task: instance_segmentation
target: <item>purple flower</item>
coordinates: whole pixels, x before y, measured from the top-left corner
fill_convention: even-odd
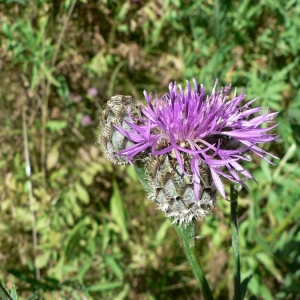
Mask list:
[[[69,98],[71,102],[77,103],[81,101],[82,100],[82,96],[74,94],[75,93],[70,93]]]
[[[89,126],[92,122],[91,117],[87,115],[84,115],[81,120],[81,125],[84,127]]]
[[[117,154],[126,156],[130,160],[136,155],[148,148],[151,149],[151,154],[156,156],[170,153],[174,153],[180,166],[187,176],[192,176],[196,201],[198,201],[201,179],[201,162],[207,164],[210,170],[214,184],[222,196],[226,198],[224,187],[220,178],[225,177],[231,181],[239,183],[246,187],[245,180],[255,178],[241,165],[239,161],[251,161],[250,153],[252,152],[271,163],[266,156],[276,157],[260,148],[257,144],[277,140],[277,135],[266,133],[278,124],[262,128],[262,124],[272,122],[278,113],[270,113],[269,109],[260,107],[250,109],[250,105],[257,99],[250,101],[243,105],[241,104],[245,97],[244,91],[238,96],[235,91],[233,97],[228,96],[232,86],[227,86],[216,91],[217,80],[210,96],[206,94],[203,86],[198,90],[197,82],[193,79],[194,87],[193,91],[188,81],[186,91],[174,83],[169,83],[169,93],[164,95],[160,99],[144,92],[148,105],[142,108],[143,118],[137,122],[127,122],[131,129],[127,131],[118,126],[118,130],[135,144],[129,148],[122,150]],[[189,172],[185,166],[185,155],[191,156]]]
[[[92,88],[89,88],[87,92],[89,96],[93,97],[97,95],[98,94],[98,90],[94,87],[90,87]]]

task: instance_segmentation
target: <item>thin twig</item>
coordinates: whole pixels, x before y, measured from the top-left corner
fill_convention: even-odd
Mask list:
[[[51,66],[55,66],[54,65],[56,61],[57,56],[61,46],[67,26],[73,12],[73,10],[77,1],[78,0],[73,0],[71,4],[67,16],[66,20],[64,22],[63,27],[61,31],[58,39],[57,44],[55,51],[55,52],[51,61]]]
[[[39,268],[36,267],[36,259],[38,247],[38,240],[36,228],[36,218],[34,206],[35,206],[35,201],[33,195],[33,190],[31,177],[31,173],[30,154],[28,140],[28,132],[26,120],[26,106],[24,105],[22,109],[22,122],[23,136],[24,150],[26,170],[27,182],[28,189],[29,203],[32,221],[32,231],[33,247],[34,259],[35,275],[37,280],[40,280],[40,272]]]
[[[45,173],[46,153],[46,125],[48,113],[48,105],[50,93],[50,88],[51,84],[50,79],[48,79],[46,84],[42,108],[42,121],[41,148],[41,166],[42,172],[45,178]],[[68,23],[70,19],[77,0],[73,0],[70,6],[67,16],[65,20],[61,31],[59,35],[57,43],[54,54],[51,61],[51,66],[53,67],[54,66],[65,34],[67,27]]]

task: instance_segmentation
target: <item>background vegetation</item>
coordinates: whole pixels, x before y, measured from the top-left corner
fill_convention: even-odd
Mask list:
[[[250,182],[251,189],[240,193],[240,224],[242,278],[252,274],[247,299],[254,295],[261,299],[300,299],[300,170],[299,166],[300,120],[300,0],[243,0],[239,1],[157,0],[151,1],[69,0],[61,1],[39,0],[6,0],[0,4],[0,91],[0,143],[0,279],[10,289],[15,283],[19,299],[202,299],[175,232],[170,224],[148,199],[131,166],[113,166],[105,159],[96,144],[98,120],[105,102],[114,94],[130,94],[141,100],[143,90],[164,93],[171,79],[183,84],[188,79],[195,78],[211,89],[217,77],[222,85],[230,83],[240,91],[244,86],[248,100],[259,97],[255,105],[270,107],[274,111],[280,111],[278,132],[282,141],[264,148],[281,158],[273,167],[255,157],[253,163],[247,166],[259,183]],[[230,299],[232,295],[231,245],[230,238],[229,203],[221,199],[212,215],[199,223],[198,234],[205,237],[196,244],[216,299]]]

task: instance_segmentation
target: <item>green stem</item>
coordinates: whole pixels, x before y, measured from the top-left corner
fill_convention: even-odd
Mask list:
[[[238,224],[238,192],[235,187],[234,184],[231,184],[230,192],[231,204],[231,226],[232,240],[233,256],[234,262],[233,266],[234,276],[234,300],[241,300],[241,291],[240,286],[241,288],[240,264],[239,245]]]
[[[174,223],[173,225],[179,236],[182,242],[185,253],[191,265],[193,273],[197,281],[201,291],[203,295],[206,300],[212,300],[214,299],[211,291],[200,263],[195,247],[195,223],[191,222],[185,226],[180,226]]]
[[[179,236],[182,242],[185,253],[191,265],[193,273],[197,281],[201,291],[205,299],[206,300],[214,300],[212,293],[210,289],[204,273],[201,266],[195,247],[195,223],[191,222],[185,226],[180,226],[174,223],[173,225]],[[146,178],[145,169],[142,163],[136,162],[134,167],[137,174],[141,182],[148,193],[152,190]]]

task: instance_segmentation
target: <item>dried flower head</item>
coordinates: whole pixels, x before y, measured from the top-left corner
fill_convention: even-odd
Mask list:
[[[100,121],[100,134],[98,138],[98,143],[107,156],[108,160],[115,164],[128,164],[129,162],[127,156],[117,154],[122,150],[124,150],[136,144],[132,140],[123,135],[117,128],[121,128],[127,132],[137,122],[141,116],[141,108],[139,104],[130,96],[116,95],[111,98],[107,103],[106,108]],[[137,154],[134,159],[141,157]],[[142,150],[140,154],[145,154]],[[127,124],[130,122],[131,126]]]
[[[192,89],[188,81],[186,91],[174,83],[170,83],[169,92],[161,97],[152,99],[152,95],[144,92],[145,97],[148,104],[141,109],[141,117],[138,123],[131,120],[125,122],[129,127],[117,126],[120,133],[134,144],[118,152],[119,157],[123,156],[130,161],[142,152],[148,149],[152,155],[166,161],[173,169],[178,171],[180,176],[184,174],[186,178],[190,178],[190,182],[193,186],[194,200],[201,208],[203,193],[203,178],[209,178],[208,183],[210,189],[210,203],[214,203],[214,192],[216,188],[225,199],[226,197],[224,188],[220,176],[225,177],[231,181],[239,183],[246,187],[245,181],[254,177],[241,165],[239,161],[251,161],[250,152],[254,153],[271,163],[266,156],[276,157],[260,148],[258,144],[272,141],[277,139],[277,135],[266,133],[277,125],[261,128],[262,124],[272,122],[278,113],[270,113],[269,109],[260,107],[250,108],[255,99],[242,105],[245,95],[243,91],[239,96],[235,92],[232,98],[229,94],[232,86],[227,86],[216,91],[217,81],[210,95],[206,95],[203,85],[199,91],[197,83],[194,79],[194,89]],[[160,207],[167,212],[169,205],[161,201]],[[154,198],[159,199],[159,191],[154,191]],[[152,174],[150,178],[157,178]],[[159,185],[158,189],[165,189]],[[165,190],[164,194],[168,196]]]

